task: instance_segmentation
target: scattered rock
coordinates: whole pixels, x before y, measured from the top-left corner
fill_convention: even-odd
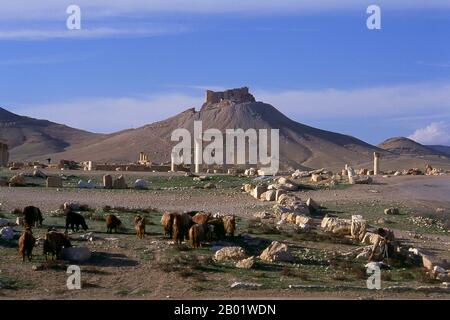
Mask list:
[[[312,174],[311,177],[311,181],[314,182],[319,182],[325,179],[319,174]]]
[[[8,225],[8,220],[4,219],[5,218],[0,218],[0,227],[4,227]]]
[[[380,242],[382,239],[383,238],[379,235],[371,232],[366,232],[361,242],[367,245],[373,245]]]
[[[219,261],[230,261],[230,260],[234,261],[241,260],[245,258],[246,258],[245,252],[242,247],[235,246],[233,247],[225,247],[215,252],[214,260]]]
[[[399,209],[397,208],[391,207],[389,208],[388,208],[384,210],[384,214],[389,215],[398,215],[399,213]]]
[[[252,196],[257,199],[260,199],[262,194],[267,191],[267,186],[265,185],[260,185],[255,187],[252,192]]]
[[[20,186],[25,186],[26,184],[25,178],[23,174],[17,174],[19,175],[14,175],[9,181],[9,185],[13,187]]]
[[[275,193],[275,201],[277,201],[278,202],[281,196],[286,194],[286,191],[284,190],[276,190]]]
[[[39,178],[46,179],[47,177],[47,175],[40,170],[38,169],[37,169],[33,171],[32,176],[35,178]]]
[[[274,190],[269,190],[262,194],[264,195],[265,195],[265,196],[264,200],[269,201],[275,201],[276,197],[276,191]]]
[[[305,230],[310,228],[310,224],[312,221],[313,220],[309,217],[305,215],[297,215],[295,218],[295,224],[300,227],[300,228]]]
[[[92,232],[88,232],[90,233],[83,234],[79,236],[79,240],[84,241],[91,241],[91,242],[95,240],[95,238],[96,238]]]
[[[388,219],[383,217],[383,218],[378,219],[377,222],[379,224],[391,224],[394,222]]]
[[[308,198],[306,202],[306,204],[308,207],[310,211],[316,211],[320,210],[320,207],[312,198]]]
[[[262,285],[262,284],[253,283],[239,282],[234,282],[231,286],[232,289],[257,289],[263,286]]]
[[[307,171],[303,171],[297,170],[292,174],[292,178],[296,179],[300,178],[304,178],[312,176],[311,175],[311,173]]]
[[[281,243],[277,241],[273,241],[262,253],[259,258],[264,261],[271,262],[276,262],[283,261],[290,262],[294,260],[290,248],[285,244]]]
[[[354,180],[355,184],[370,184],[374,181],[373,180],[370,176],[357,176],[359,177],[355,177]]]
[[[14,232],[12,228],[8,226],[7,226],[0,229],[0,238],[4,239],[5,240],[12,240],[14,237]]]
[[[33,265],[32,268],[33,271],[40,271],[44,270],[44,269],[43,265]]]
[[[294,191],[298,190],[298,186],[291,183],[288,183],[284,184],[280,184],[276,186],[276,189],[279,190],[290,191]]]
[[[137,179],[134,183],[134,188],[137,189],[145,189],[147,188],[147,184],[145,180],[141,179]]]
[[[238,268],[247,269],[251,269],[254,265],[256,262],[256,257],[254,256],[252,256],[246,259],[241,260],[236,263],[236,267]]]
[[[121,175],[116,179],[114,180],[113,184],[113,188],[116,189],[127,189],[128,187],[126,183],[125,179],[123,175]]]
[[[84,262],[89,260],[91,256],[91,251],[86,247],[70,247],[68,248],[64,248],[62,251],[62,256],[64,259],[76,262]]]
[[[284,193],[278,196],[277,199],[277,203],[280,204],[284,204],[285,202],[289,197],[285,192],[283,189],[283,191]],[[279,191],[281,190],[276,190]]]
[[[352,216],[351,225],[351,235],[353,239],[357,239],[359,241],[363,240],[364,237],[366,233],[367,223],[360,215],[354,215]]]
[[[255,213],[253,216],[256,218],[263,219],[267,219],[271,217],[271,215],[267,212],[257,212],[259,213]]]
[[[256,173],[258,173],[256,168],[249,168],[251,169],[246,169],[244,173],[244,175],[249,176],[254,176],[258,174]]]
[[[330,232],[334,234],[347,235],[351,235],[351,220],[349,219],[332,218],[328,217],[324,217],[321,223],[321,228],[323,228],[325,232]]]
[[[92,189],[93,187],[93,185],[88,182],[82,181],[84,180],[79,180],[77,184],[77,187],[81,189]]]

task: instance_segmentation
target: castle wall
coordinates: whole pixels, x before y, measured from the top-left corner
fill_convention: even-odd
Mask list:
[[[254,102],[255,98],[249,92],[249,87],[242,87],[244,88],[239,88],[227,90],[222,92],[216,92],[209,90],[206,91],[206,104],[213,104],[221,102],[223,100],[227,100],[235,102]]]

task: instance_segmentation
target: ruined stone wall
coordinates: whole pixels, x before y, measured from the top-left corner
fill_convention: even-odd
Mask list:
[[[8,165],[9,157],[8,145],[5,143],[0,142],[0,167],[5,167]]]
[[[227,100],[238,103],[249,102],[255,102],[255,98],[249,92],[249,88],[247,87],[232,89],[220,92],[217,92],[209,90],[206,91],[206,100],[205,104],[213,104],[221,102],[223,100]]]

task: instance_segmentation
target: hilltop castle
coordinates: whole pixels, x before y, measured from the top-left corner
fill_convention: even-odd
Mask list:
[[[252,102],[256,101],[253,95],[249,93],[249,87],[243,87],[241,88],[237,88],[224,91],[219,91],[217,92],[209,90],[206,90],[206,98],[202,108],[210,105],[219,103],[223,102],[227,103],[228,102],[239,103]]]

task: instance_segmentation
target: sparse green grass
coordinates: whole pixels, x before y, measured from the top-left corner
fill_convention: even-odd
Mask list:
[[[0,274],[0,288],[4,289],[5,290],[12,290],[29,289],[33,289],[34,285],[30,282],[25,279],[21,279],[17,278],[7,275],[3,272],[1,273]]]

